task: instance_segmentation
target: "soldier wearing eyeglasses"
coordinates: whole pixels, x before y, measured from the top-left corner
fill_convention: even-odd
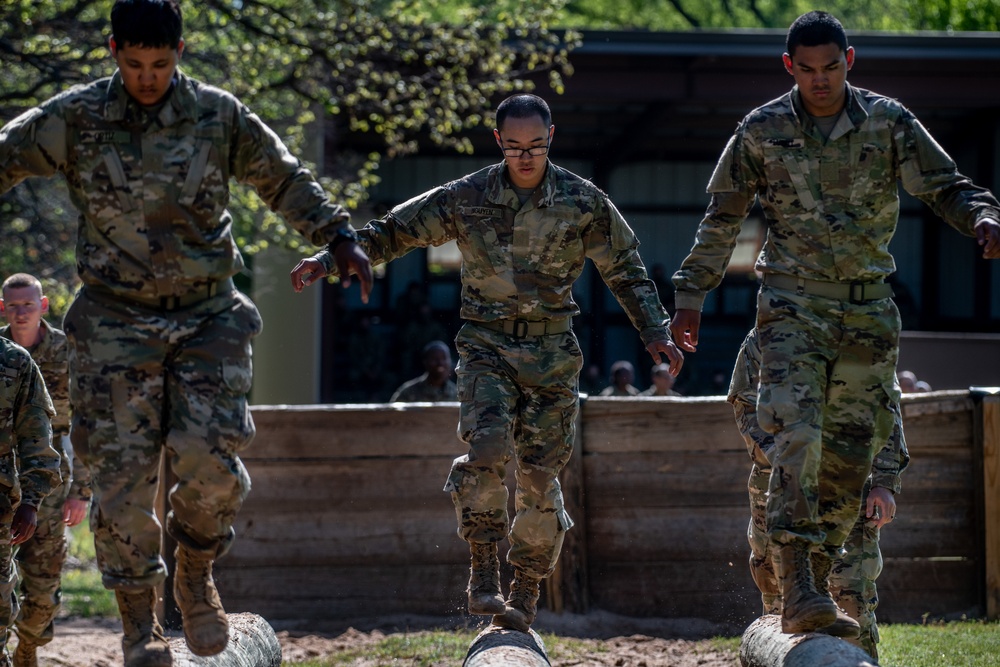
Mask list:
[[[359,231],[357,243],[347,238],[295,267],[290,275],[296,292],[335,269],[344,277],[348,264],[366,255],[375,264],[391,261],[413,250],[456,240],[463,256],[461,315],[465,321],[455,340],[460,359],[457,372],[460,413],[459,434],[470,452],[454,460],[445,488],[455,503],[461,537],[470,543],[472,561],[468,597],[471,614],[492,615],[496,625],[527,631],[535,618],[540,580],[553,572],[566,531],[574,524],[565,510],[558,477],[571,455],[579,406],[578,378],[584,361],[570,321],[580,312],[570,289],[589,257],[630,318],[656,364],[664,354],[674,375],[680,371],[684,358],[670,339],[668,316],[638,254],[638,240],[606,194],[591,183],[551,163],[547,156],[554,134],[549,106],[538,96],[521,94],[506,99],[497,107],[495,138],[505,161],[414,197]],[[506,601],[501,592],[497,543],[508,536],[512,547],[506,556],[515,573]],[[516,461],[516,516],[509,526],[504,478],[511,457]],[[363,300],[371,286],[362,279]]]

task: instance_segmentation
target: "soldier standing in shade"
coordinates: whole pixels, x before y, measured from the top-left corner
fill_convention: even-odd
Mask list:
[[[821,594],[829,593],[848,618],[838,611],[838,621],[820,630],[827,634],[844,637],[867,651],[878,662],[877,646],[879,639],[875,613],[879,601],[875,581],[881,572],[883,561],[879,545],[880,529],[894,519],[896,512],[895,496],[901,490],[900,475],[909,462],[899,406],[893,408],[894,425],[891,437],[875,456],[870,475],[864,485],[860,512],[853,525],[844,546],[844,553],[832,560],[813,561],[819,570],[830,569],[827,590],[822,588],[827,579],[825,571],[816,571],[816,585]],[[756,329],[750,331],[740,348],[734,368],[728,399],[733,406],[737,425],[745,441],[752,463],[748,484],[751,515],[747,536],[751,547],[750,564],[751,574],[761,593],[764,614],[782,614],[782,596],[771,558],[772,551],[766,528],[766,506],[774,437],[759,427],[756,413],[761,354]]]
[[[823,11],[799,16],[788,32],[784,65],[797,82],[791,92],[751,112],[737,127],[707,187],[712,198],[691,252],[674,276],[677,309],[670,330],[684,350],[694,351],[698,343],[700,312],[706,293],[721,282],[742,223],[756,199],[760,201],[769,230],[756,268],[764,275],[756,312],[762,359],[757,415],[761,427],[774,437],[766,526],[774,548],[774,566],[783,590],[782,628],[789,633],[817,630],[838,621],[836,604],[816,590],[812,562],[835,558],[858,516],[864,483],[870,473],[874,453],[890,438],[899,393],[895,380],[900,319],[885,278],[896,268],[887,247],[897,224],[899,206],[897,181],[962,233],[976,237],[986,258],[1000,258],[1000,205],[990,192],[973,185],[907,109],[894,100],[850,86],[845,80],[855,55],[838,20]]]
[[[39,507],[35,534],[20,546],[16,555],[22,598],[14,628],[19,640],[13,657],[14,667],[37,667],[36,649],[53,640],[54,619],[59,609],[61,597],[60,581],[67,554],[66,526],[76,526],[85,518],[91,496],[89,472],[72,453],[68,443],[70,420],[68,385],[68,346],[65,334],[45,321],[42,316],[48,311],[48,300],[37,277],[19,272],[3,281],[0,311],[9,324],[0,329],[0,336],[13,340],[28,351],[40,370],[55,411],[51,423],[53,448],[60,453],[62,484],[48,495]]]
[[[579,311],[570,291],[589,257],[638,330],[655,364],[665,354],[675,375],[684,359],[669,338],[667,315],[639,257],[637,239],[608,197],[591,183],[547,161],[554,130],[548,105],[538,96],[523,94],[507,98],[497,107],[495,138],[505,161],[432,190],[394,208],[384,219],[372,221],[360,233],[359,245],[347,244],[299,263],[290,274],[296,292],[330,272],[335,262],[342,277],[349,257],[366,255],[376,263],[391,261],[412,250],[456,239],[463,256],[461,316],[466,320],[456,338],[458,352],[459,436],[469,445],[470,453],[455,460],[445,488],[454,499],[461,537],[471,544],[471,574],[468,592],[470,614],[494,615],[495,624],[526,631],[535,619],[540,580],[552,573],[571,520],[565,510],[558,475],[571,456],[579,404],[578,380],[583,358],[570,321]],[[497,544],[509,534],[511,547],[507,557],[515,572],[506,604],[501,593]],[[512,457],[516,460],[516,518],[508,528],[506,466]]]
[[[92,526],[103,585],[114,590],[123,621],[125,666],[157,667],[171,665],[169,646],[154,615],[155,588],[167,575],[161,552],[161,527],[154,510],[161,456],[166,455],[177,481],[168,491],[167,531],[177,541],[174,595],[181,612],[187,645],[196,656],[220,653],[228,642],[228,622],[212,577],[213,562],[227,551],[235,537],[233,521],[249,489],[249,478],[239,456],[255,434],[246,398],[251,385],[251,340],[262,328],[255,304],[234,288],[232,276],[244,269],[227,210],[230,178],[252,185],[263,200],[309,240],[319,245],[353,235],[345,209],[331,203],[320,185],[264,123],[231,94],[188,77],[177,67],[183,50],[181,10],[176,0],[118,0],[112,8],[110,50],[119,68],[112,77],[70,89],[11,121],[0,132],[0,193],[31,176],[64,175],[80,218],[76,260],[83,287],[63,320],[68,338],[73,449],[92,473]],[[356,259],[351,268],[370,282],[368,260]]]
[[[54,411],[40,372],[27,351],[8,339],[0,336],[0,667],[11,667],[7,646],[8,632],[18,615],[17,579],[12,557],[12,548],[29,540],[34,534],[39,510],[46,496],[60,484],[60,455],[51,445],[52,438],[51,421]]]
[[[422,362],[426,372],[422,375],[406,382],[398,388],[390,398],[390,402],[420,402],[453,401],[457,400],[457,387],[450,377],[453,370],[451,352],[447,344],[442,341],[438,340],[426,344],[422,352]]]

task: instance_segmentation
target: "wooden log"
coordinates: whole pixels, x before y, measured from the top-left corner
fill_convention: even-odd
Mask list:
[[[533,629],[526,633],[490,625],[477,636],[470,645],[462,667],[550,667],[550,663],[541,638]]]
[[[820,633],[783,634],[780,617],[776,615],[765,615],[753,622],[743,634],[740,649],[740,658],[742,667],[815,667],[819,665],[826,667],[874,667],[875,663],[865,651],[843,640]]]
[[[248,613],[228,614],[230,627],[228,645],[222,652],[214,656],[202,657],[193,655],[188,648],[183,637],[170,638],[169,642],[174,667],[280,667],[282,660],[281,648],[273,629],[266,620],[256,614]]]

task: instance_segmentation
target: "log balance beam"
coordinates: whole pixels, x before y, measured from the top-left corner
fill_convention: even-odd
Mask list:
[[[819,665],[826,667],[875,667],[874,661],[865,651],[841,639],[817,632],[790,634],[782,633],[780,617],[776,615],[765,615],[754,621],[741,636],[740,659],[742,667],[815,667]]]
[[[227,647],[220,653],[214,656],[200,657],[193,655],[187,647],[183,637],[171,637],[169,643],[174,667],[280,667],[282,661],[281,648],[273,628],[260,616],[250,613],[228,614],[229,624],[229,639]]]
[[[526,633],[491,625],[477,635],[470,646],[462,667],[551,667],[541,638],[533,629]]]

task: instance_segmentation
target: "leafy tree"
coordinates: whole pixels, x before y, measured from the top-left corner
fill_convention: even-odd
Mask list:
[[[769,28],[784,29],[799,15],[813,9],[823,9],[836,15],[849,30],[905,31],[924,30],[988,31],[1000,30],[1000,15],[996,0],[884,0],[874,3],[869,0],[832,0],[819,7],[811,0],[570,0],[563,11],[561,24],[590,28],[621,28],[626,27],[665,30],[736,28]]]
[[[491,122],[485,115],[499,97],[514,91],[532,89],[538,79],[560,92],[563,77],[571,73],[567,55],[580,39],[573,31],[556,32],[549,27],[564,2],[548,0],[524,0],[461,5],[442,0],[202,0],[183,3],[186,45],[182,67],[193,76],[232,91],[281,134],[294,153],[301,155],[319,124],[332,117],[336,132],[354,134],[351,144],[367,146],[362,154],[343,153],[324,168],[323,184],[335,200],[354,208],[365,200],[367,189],[376,183],[379,159],[414,152],[418,136],[462,153],[473,150],[464,135],[470,128]],[[115,65],[107,49],[111,0],[4,0],[0,14],[0,119],[6,120],[64,88],[112,73]],[[16,189],[0,201],[0,271],[28,270],[45,279],[50,293],[56,281],[68,284],[72,278],[73,211],[65,197],[52,195],[52,187],[38,182]],[[245,189],[233,189],[236,242],[248,254],[275,243],[295,248],[305,243]]]

